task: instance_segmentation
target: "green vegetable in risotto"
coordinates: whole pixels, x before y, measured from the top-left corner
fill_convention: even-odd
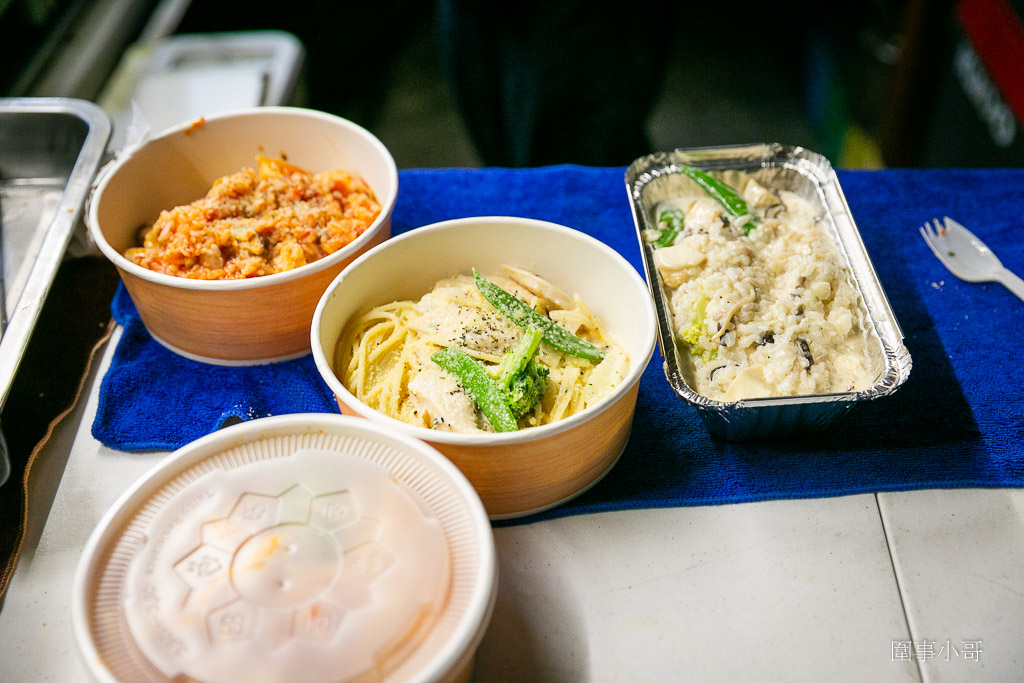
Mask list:
[[[661,211],[658,219],[660,236],[652,243],[654,249],[670,246],[674,243],[677,236],[682,232],[684,225],[684,214],[679,208],[670,208]]]
[[[749,211],[746,201],[730,186],[714,178],[705,172],[691,167],[683,166],[680,171],[699,185],[713,198],[720,203],[729,215],[734,219],[740,219],[745,233],[749,234],[756,226],[759,221],[758,217]]]
[[[690,325],[679,333],[680,339],[686,343],[691,354],[699,358],[706,363],[717,358],[717,350],[710,350],[703,347],[700,342],[701,338],[709,338],[706,322],[706,309],[710,299],[702,294],[697,301],[693,314]]]

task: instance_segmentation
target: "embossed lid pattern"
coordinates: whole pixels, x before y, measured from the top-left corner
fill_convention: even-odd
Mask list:
[[[99,680],[328,681],[429,678],[450,671],[482,635],[493,599],[493,548],[485,512],[466,481],[442,456],[418,441],[384,433],[365,421],[337,416],[309,415],[259,420],[218,432],[178,452],[126,493],[93,534],[76,578],[75,624],[86,663]]]

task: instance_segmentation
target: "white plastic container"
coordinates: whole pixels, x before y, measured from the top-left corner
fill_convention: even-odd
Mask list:
[[[74,581],[72,619],[77,645],[86,667],[96,681],[230,681],[465,680],[470,674],[473,654],[488,624],[496,590],[496,566],[490,525],[479,498],[459,471],[434,449],[419,441],[383,430],[368,421],[334,415],[304,414],[261,419],[221,430],[175,452],[130,488],[103,518],[86,545]]]

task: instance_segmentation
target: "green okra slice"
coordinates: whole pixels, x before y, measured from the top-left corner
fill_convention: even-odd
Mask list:
[[[667,226],[659,229],[660,235],[652,244],[653,248],[656,249],[673,245],[676,238],[682,230],[684,225],[684,214],[680,209],[676,208],[664,209],[659,215],[658,220],[659,226],[663,223]]]
[[[720,203],[734,220],[746,216],[751,216],[743,226],[745,234],[749,234],[756,226],[758,218],[750,214],[746,201],[730,186],[718,180],[701,170],[686,166],[682,166],[681,171],[695,182],[713,198]]]
[[[543,341],[556,349],[575,356],[595,361],[601,361],[605,356],[605,351],[576,336],[536,311],[527,304],[502,288],[486,279],[473,269],[473,275],[476,285],[482,296],[500,312],[522,328],[538,328],[542,334]]]
[[[447,372],[453,375],[476,404],[496,432],[518,431],[518,425],[505,399],[504,393],[482,364],[458,347],[449,347],[431,354],[431,360]]]

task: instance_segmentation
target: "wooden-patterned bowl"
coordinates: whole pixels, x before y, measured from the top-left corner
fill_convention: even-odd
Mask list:
[[[640,377],[652,357],[656,338],[656,319],[652,300],[644,281],[627,261],[604,243],[567,227],[531,219],[508,217],[478,217],[452,220],[416,229],[394,238],[359,257],[333,281],[317,306],[311,332],[311,345],[319,371],[336,396],[342,413],[364,417],[427,442],[451,459],[475,487],[492,519],[512,518],[543,511],[575,497],[599,481],[614,466],[629,438]],[[484,273],[497,271],[502,264],[512,264],[536,272],[567,292],[578,294],[628,352],[630,367],[622,381],[596,405],[560,421],[514,432],[467,434],[437,431],[404,423],[368,407],[347,390],[335,372],[336,345],[349,321],[372,307],[397,300],[417,300],[443,278],[468,273],[474,267]]]
[[[176,353],[200,361],[224,365],[256,364],[297,357],[309,353],[309,331],[314,309],[329,283],[357,256],[388,238],[398,186],[397,168],[389,151],[376,137],[358,125],[326,113],[290,107],[263,107],[235,111],[172,127],[122,156],[102,172],[89,204],[88,221],[91,236],[105,256],[115,264],[146,328],[157,341]],[[126,249],[137,245],[139,227],[153,222],[161,212],[203,197],[217,179],[255,165],[256,155],[286,158],[289,162],[313,172],[340,169],[360,174],[374,191],[382,209],[376,220],[354,241],[333,254],[290,271],[241,280],[195,280],[158,273],[139,266],[122,256]]]

